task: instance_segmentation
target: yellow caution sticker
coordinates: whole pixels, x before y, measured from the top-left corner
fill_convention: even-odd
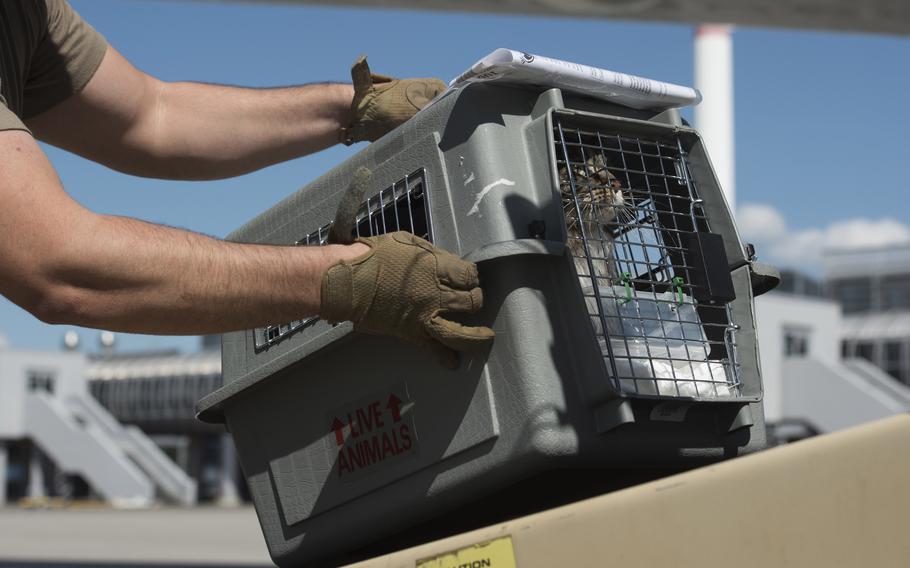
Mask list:
[[[430,558],[418,561],[415,568],[516,568],[516,564],[511,537],[508,536],[477,544]]]

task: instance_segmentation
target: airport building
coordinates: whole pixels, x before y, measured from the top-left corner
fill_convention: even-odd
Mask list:
[[[824,255],[824,282],[797,272],[784,270],[781,285],[774,291],[756,300],[757,323],[765,393],[765,408],[772,436],[783,442],[814,434],[836,430],[910,410],[910,246],[829,252]]]
[[[144,507],[159,502],[185,506],[208,501],[232,506],[242,499],[245,488],[238,481],[238,465],[230,437],[223,429],[195,421],[193,409],[195,401],[216,389],[221,383],[220,344],[207,337],[198,353],[117,353],[110,344],[91,356],[72,348],[59,351],[29,351],[0,346],[0,503],[27,498],[39,503],[46,498],[97,498],[121,507]]]
[[[844,357],[862,358],[870,362],[904,384],[910,385],[910,245],[871,250],[835,251],[825,257],[825,273],[831,296],[843,307],[842,352]]]

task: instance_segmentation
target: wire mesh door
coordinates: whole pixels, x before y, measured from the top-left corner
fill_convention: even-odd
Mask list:
[[[688,167],[687,155],[680,139],[648,139],[599,130],[596,126],[569,122],[554,115],[554,151],[567,231],[567,242],[592,324],[615,389],[630,396],[712,399],[740,397],[740,369],[736,359],[735,326],[731,315],[732,286],[720,236],[711,232]]]
[[[410,174],[366,200],[360,208],[355,221],[354,235],[368,237],[398,231],[406,231],[432,242],[432,233],[427,198],[425,170],[421,169]],[[257,352],[276,344],[319,321],[319,317],[311,317],[279,325],[271,325],[254,330],[254,345]],[[300,246],[313,245],[321,246],[327,244],[331,222],[313,231],[295,243]]]

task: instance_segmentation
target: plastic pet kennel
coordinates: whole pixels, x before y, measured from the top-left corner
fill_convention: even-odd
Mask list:
[[[605,479],[629,467],[685,468],[762,449],[765,438],[752,297],[768,279],[741,242],[698,133],[681,122],[678,113],[633,110],[560,92],[475,84],[445,96],[416,117],[239,229],[230,239],[243,242],[322,245],[344,190],[359,166],[371,169],[373,186],[354,223],[359,235],[406,229],[479,264],[485,309],[462,320],[491,326],[497,335],[490,351],[464,358],[455,372],[440,367],[429,352],[394,339],[353,333],[350,324],[331,325],[314,318],[223,336],[223,387],[197,404],[201,420],[226,423],[233,436],[271,554],[281,566],[340,562],[350,552],[546,472],[598,471]]]

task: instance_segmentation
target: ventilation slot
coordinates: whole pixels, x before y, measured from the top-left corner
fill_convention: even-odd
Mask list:
[[[421,169],[411,174],[370,198],[361,206],[355,221],[354,236],[375,236],[400,230],[409,232],[433,242],[426,195],[426,179],[425,170]],[[320,318],[311,317],[286,324],[267,326],[253,331],[256,351],[262,351],[313,325]],[[298,245],[326,245],[331,222],[310,233],[295,243]]]

